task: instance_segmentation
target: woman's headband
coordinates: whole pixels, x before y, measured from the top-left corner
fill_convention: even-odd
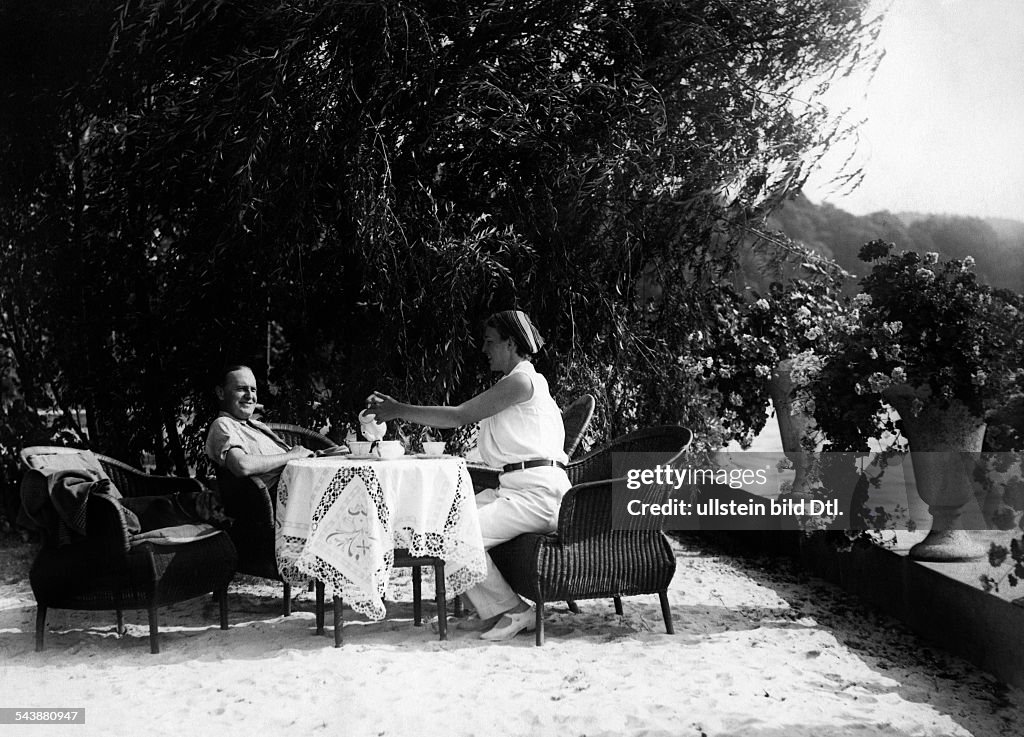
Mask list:
[[[530,354],[538,353],[544,345],[544,341],[526,313],[518,310],[507,310],[498,312],[491,316],[490,321],[498,329],[516,339],[517,343],[526,348]]]

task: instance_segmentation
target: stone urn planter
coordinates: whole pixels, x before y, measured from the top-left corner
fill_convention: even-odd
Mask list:
[[[925,404],[916,415],[912,412],[913,391],[909,386],[887,389],[886,398],[900,414],[903,431],[909,442],[912,464],[919,496],[926,502],[933,521],[927,537],[910,549],[910,557],[918,560],[939,561],[957,561],[977,559],[986,556],[986,548],[971,538],[960,522],[966,503],[975,501],[975,490],[972,476],[974,466],[980,457],[985,430],[984,420],[971,414],[965,405],[955,399],[947,409]]]
[[[769,390],[779,427],[784,454],[793,463],[795,474],[791,493],[798,497],[810,497],[808,474],[811,460],[810,455],[802,445],[802,439],[816,430],[814,419],[805,413],[798,411],[794,413],[793,402],[792,359],[784,359],[776,366],[769,383]]]

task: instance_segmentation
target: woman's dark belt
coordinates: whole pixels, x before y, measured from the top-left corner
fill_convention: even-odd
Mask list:
[[[517,463],[509,464],[502,467],[502,473],[506,473],[539,467],[556,466],[564,470],[567,467],[562,462],[550,459],[536,459]]]

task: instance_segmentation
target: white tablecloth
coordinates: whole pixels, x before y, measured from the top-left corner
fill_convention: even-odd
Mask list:
[[[407,549],[412,556],[436,556],[445,560],[445,580],[448,596],[461,593],[486,577],[486,563],[472,485],[464,460],[457,458],[422,458],[408,456],[392,460],[352,460],[345,458],[313,458],[287,463],[279,482],[276,523],[276,551],[279,569],[286,580],[299,585],[312,577],[325,583],[328,589],[339,593],[357,611],[378,620],[385,616],[384,602],[396,548]]]

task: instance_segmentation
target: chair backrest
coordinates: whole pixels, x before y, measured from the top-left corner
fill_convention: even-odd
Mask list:
[[[614,478],[613,454],[642,454],[655,453],[664,454],[664,460],[658,462],[667,462],[688,448],[692,440],[692,433],[689,429],[676,425],[661,425],[640,429],[615,439],[605,446],[569,463],[567,470],[572,485]]]
[[[45,473],[62,470],[87,469],[94,471],[102,477],[106,477],[107,473],[101,464],[101,456],[89,450],[60,446],[28,446],[21,450],[19,456],[24,469],[38,470]]]
[[[577,450],[592,419],[596,403],[595,398],[589,394],[584,394],[575,400],[562,410],[562,417],[565,433],[564,451],[570,459]]]
[[[337,444],[321,433],[297,425],[285,423],[268,423],[266,425],[290,445],[301,445],[311,450],[324,450],[337,447]]]
[[[614,530],[613,489],[615,469],[623,473],[623,468],[613,469],[613,454],[625,454],[620,457],[626,467],[630,464],[629,454],[637,454],[636,467],[650,468],[657,464],[676,464],[692,442],[692,432],[686,428],[672,425],[664,425],[638,430],[616,439],[604,447],[570,464],[567,472],[573,485],[563,498],[559,513],[558,536],[568,543]],[[660,535],[658,531],[647,530],[641,526],[642,534]],[[659,457],[652,458],[651,453]]]

